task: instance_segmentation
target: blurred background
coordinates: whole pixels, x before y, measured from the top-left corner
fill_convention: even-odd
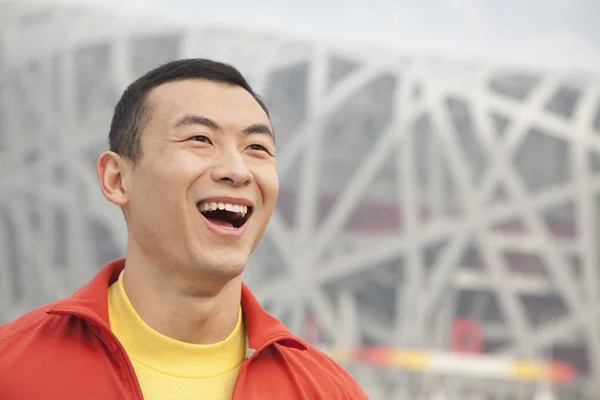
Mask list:
[[[112,109],[126,85],[148,70],[164,62],[181,57],[209,57],[235,64],[267,102],[277,134],[281,195],[270,226],[244,275],[263,305],[297,333],[329,353],[352,372],[373,399],[480,399],[567,400],[600,398],[600,203],[600,3],[596,0],[432,0],[424,2],[398,0],[258,1],[24,1],[0,1],[0,324],[44,303],[68,295],[92,277],[105,262],[123,255],[126,237],[122,214],[102,197],[95,176],[95,160],[106,147]]]

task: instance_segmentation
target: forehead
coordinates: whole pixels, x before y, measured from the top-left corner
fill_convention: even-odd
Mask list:
[[[225,127],[244,127],[258,123],[270,124],[268,117],[265,112],[251,94],[241,87],[224,83],[198,79],[165,83],[155,88],[150,92],[147,101],[150,112],[150,124],[159,124],[166,128],[184,113],[196,113],[212,119]]]

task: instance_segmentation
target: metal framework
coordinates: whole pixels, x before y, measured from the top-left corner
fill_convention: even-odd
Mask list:
[[[119,211],[105,202],[97,187],[94,166],[98,153],[104,149],[112,108],[124,86],[141,73],[171,58],[201,56],[212,57],[238,65],[271,109],[279,147],[278,163],[282,189],[279,204],[262,244],[254,254],[244,276],[265,306],[295,331],[326,347],[380,345],[436,351],[449,349],[457,318],[467,318],[481,327],[483,353],[563,361],[575,366],[579,379],[559,398],[572,399],[600,393],[600,293],[598,239],[600,172],[600,81],[597,77],[492,66],[447,64],[433,59],[404,57],[379,51],[333,47],[265,34],[171,25],[143,16],[137,19],[96,10],[0,4],[0,321],[9,320],[41,303],[64,296],[89,279],[104,262],[123,253],[126,231]],[[482,383],[462,377],[444,382],[447,398],[530,398],[537,388],[504,380]],[[414,376],[364,365],[348,366],[373,394],[373,398],[402,398]],[[438,379],[428,375],[423,382]]]

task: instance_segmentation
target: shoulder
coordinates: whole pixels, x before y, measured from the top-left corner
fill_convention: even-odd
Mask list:
[[[305,351],[299,353],[304,358],[306,363],[313,368],[315,373],[320,373],[329,377],[332,383],[338,386],[342,391],[346,392],[350,399],[357,400],[368,399],[367,395],[352,375],[343,367],[324,352],[311,346]]]
[[[95,398],[122,398],[115,394],[120,393],[124,386],[119,383],[118,371],[114,369],[114,362],[103,343],[97,336],[97,332],[81,318],[73,315],[59,315],[45,312],[55,304],[53,303],[32,311],[0,327],[0,391],[2,400],[33,399],[43,398],[68,400],[78,398]],[[30,384],[35,380],[35,385]]]
[[[43,370],[47,364],[49,358],[44,358],[50,349],[55,354],[59,347],[52,339],[48,325],[50,318],[45,311],[45,306],[25,314],[14,320],[0,326],[0,374],[0,385],[3,391],[3,395],[9,399],[18,398],[16,393],[22,393],[29,385],[33,376],[43,375]]]
[[[262,362],[278,366],[271,370],[270,376],[276,376],[280,373],[298,383],[300,387],[296,388],[306,394],[306,398],[322,399],[367,400],[368,396],[350,373],[325,353],[304,343],[307,348],[303,349],[279,345],[271,347],[262,353],[260,358]],[[285,374],[282,370],[281,365],[285,366]]]
[[[15,319],[0,326],[0,348],[12,347],[13,344],[20,341],[25,337],[35,336],[39,327],[49,318],[45,311],[51,305],[49,304],[33,310]]]
[[[51,303],[33,310],[10,322],[0,325],[0,362],[0,377],[7,372],[14,371],[14,366],[32,366],[42,360],[44,356],[57,354],[65,348],[64,341],[64,336],[70,323],[68,318],[48,314],[46,311],[55,303]]]

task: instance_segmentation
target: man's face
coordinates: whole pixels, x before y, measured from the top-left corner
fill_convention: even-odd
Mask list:
[[[147,98],[150,116],[141,133],[143,153],[138,166],[128,171],[127,186],[127,203],[124,207],[127,216],[129,235],[144,252],[163,261],[192,268],[199,272],[217,277],[232,277],[242,272],[250,254],[254,250],[262,236],[275,206],[279,185],[276,170],[275,147],[269,118],[253,97],[242,88],[203,80],[187,80],[164,84],[154,89]]]

